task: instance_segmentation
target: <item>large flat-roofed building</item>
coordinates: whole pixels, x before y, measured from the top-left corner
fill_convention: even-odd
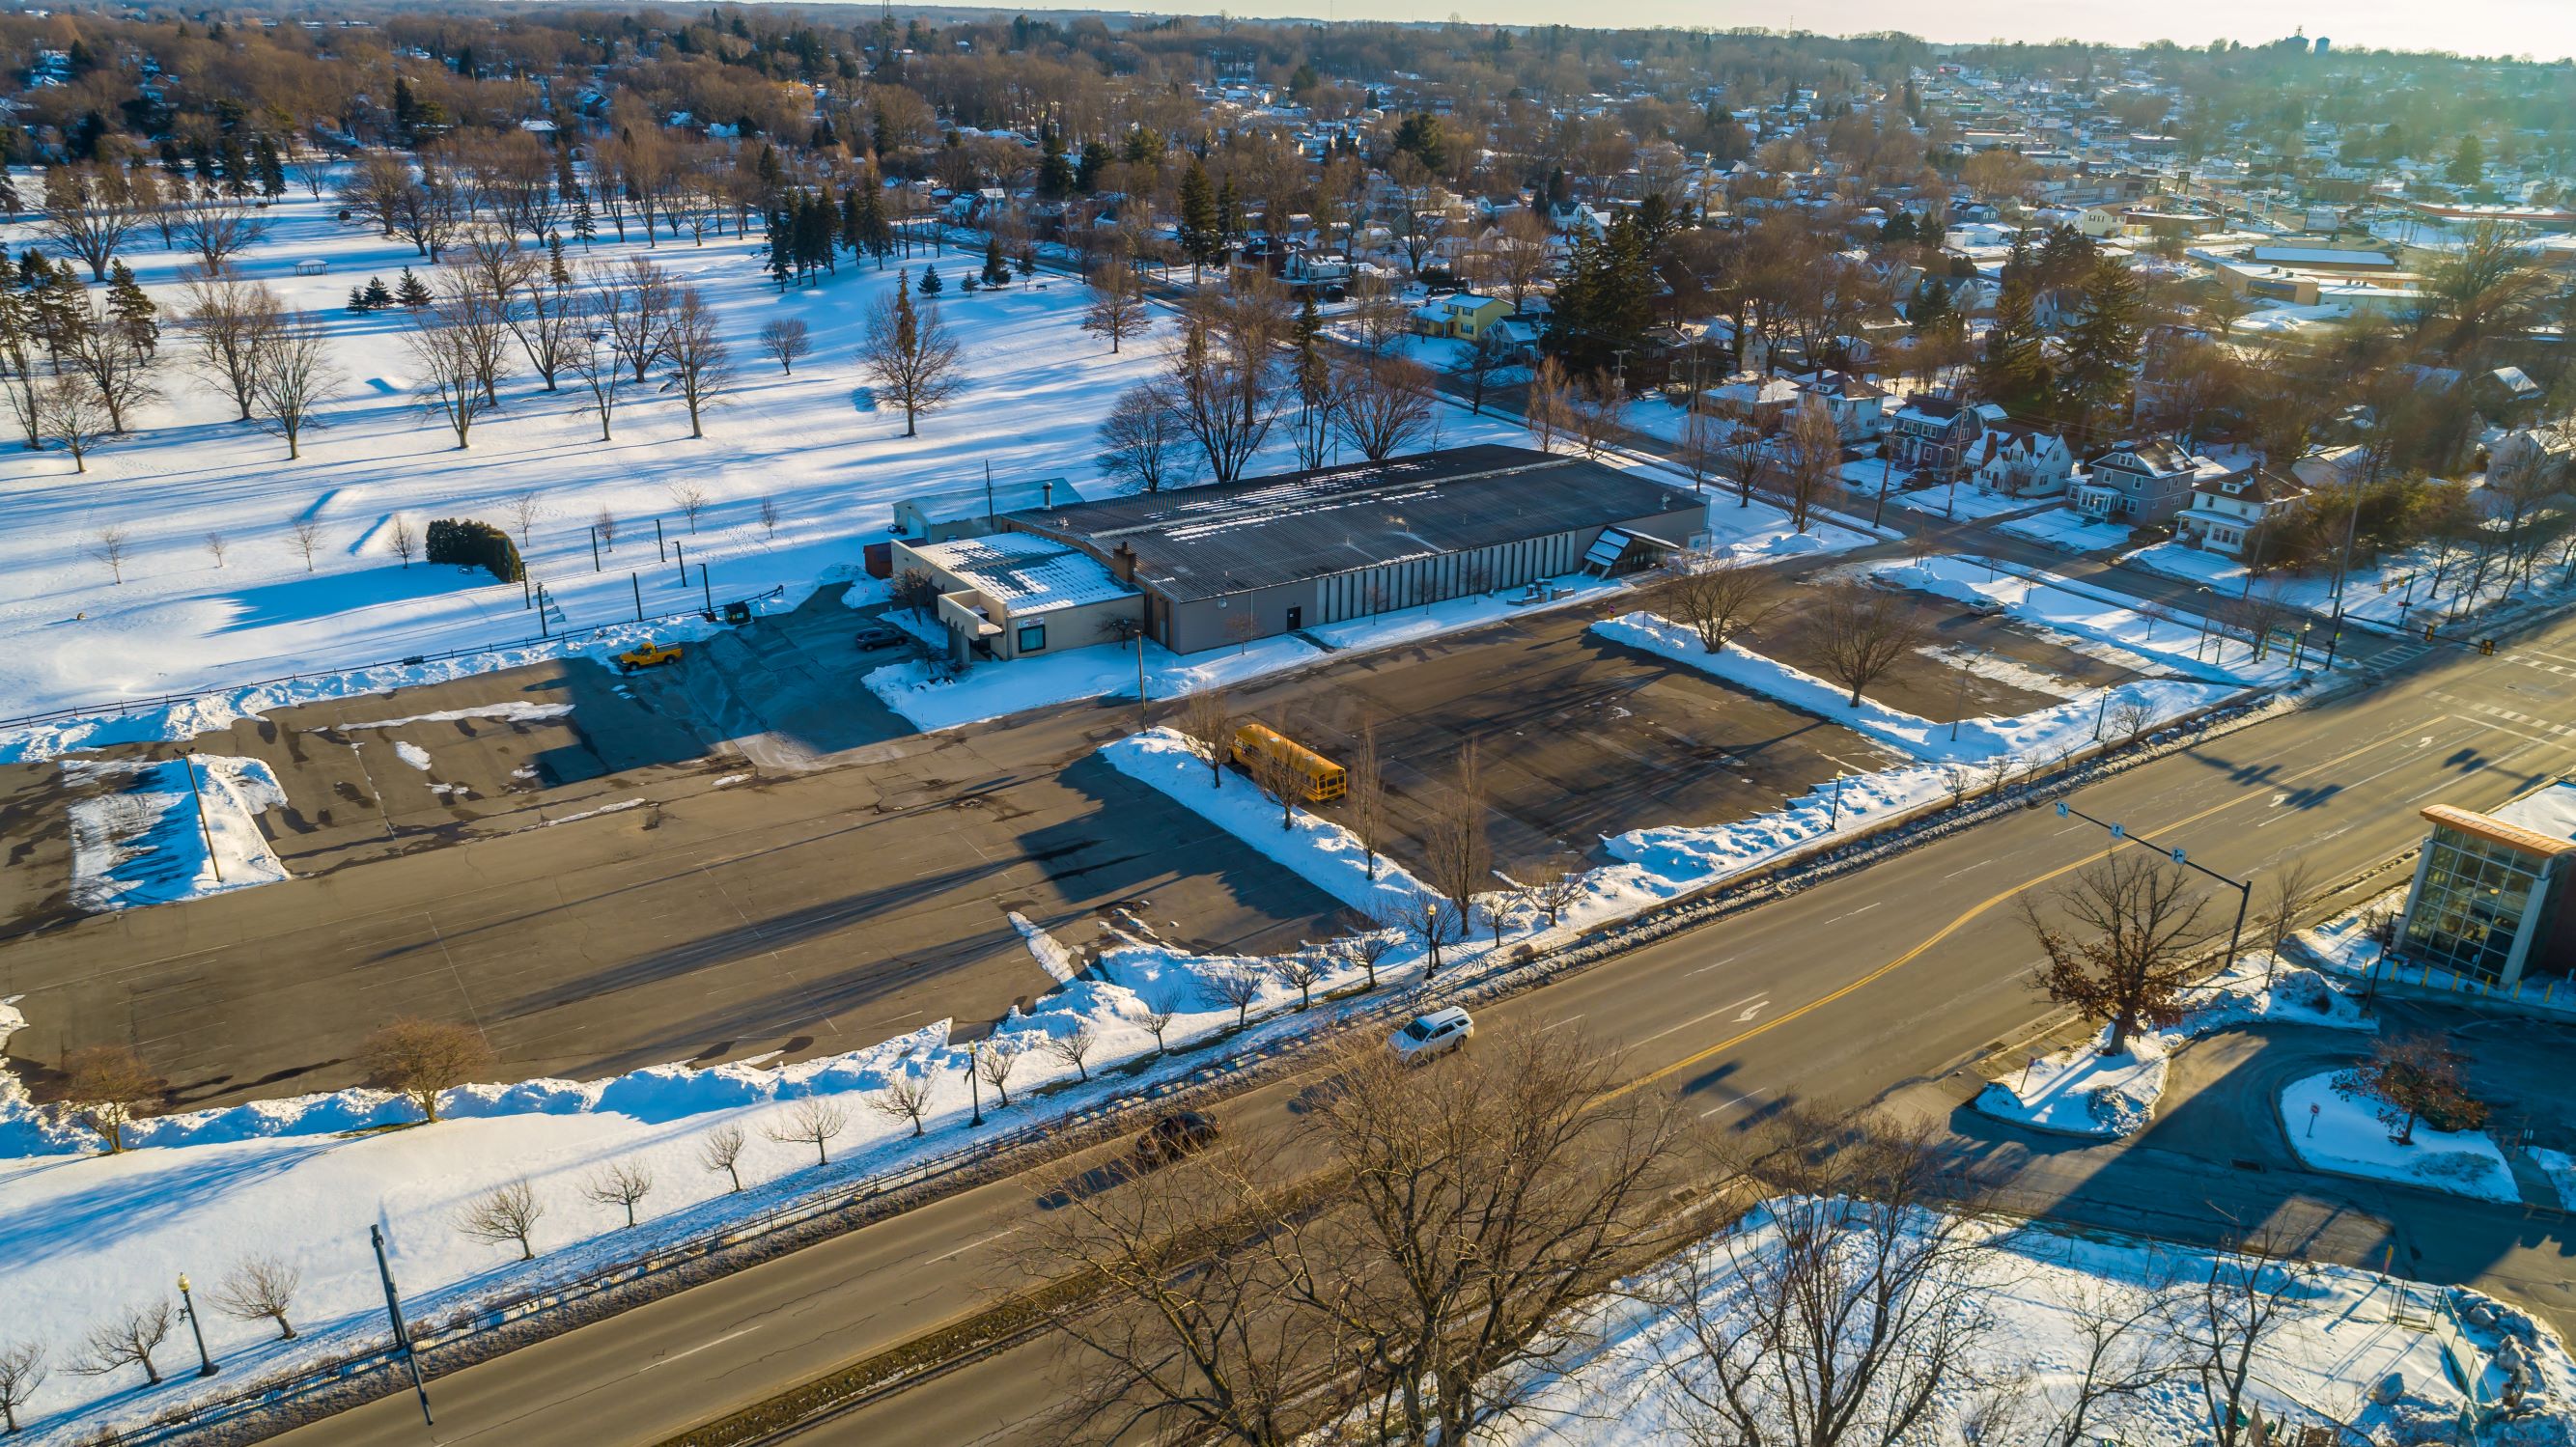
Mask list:
[[[937,619],[949,635],[951,660],[962,665],[979,658],[1004,660],[1111,641],[1113,620],[1138,615],[1137,591],[1115,579],[1096,560],[1069,546],[1035,535],[1004,532],[935,542],[893,541],[895,571],[926,573],[938,592]]]
[[[1688,491],[1588,460],[1499,445],[1480,445],[1270,477],[1011,513],[999,519],[1003,531],[1047,538],[1087,554],[1141,594],[1148,637],[1183,653],[1589,572],[1612,574],[1650,565],[1705,530],[1705,503]]]
[[[2406,906],[2398,949],[2408,961],[2508,989],[2532,977],[2565,977],[2576,972],[2576,908],[2569,908],[2570,878],[2576,875],[2576,783],[2561,779],[2485,813],[2439,804],[2421,810],[2433,828],[2421,851]]]

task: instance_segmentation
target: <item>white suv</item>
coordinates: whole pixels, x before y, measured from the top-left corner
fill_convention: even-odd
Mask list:
[[[1462,1046],[1474,1033],[1473,1019],[1462,1008],[1448,1007],[1418,1017],[1390,1036],[1389,1046],[1398,1057],[1408,1060],[1424,1060]]]

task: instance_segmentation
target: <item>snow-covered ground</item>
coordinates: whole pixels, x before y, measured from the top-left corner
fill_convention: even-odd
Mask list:
[[[2183,676],[2248,685],[2285,685],[2300,676],[2277,649],[2259,661],[2249,659],[2241,639],[2205,637],[2207,619],[2172,609],[2147,610],[2132,599],[2125,602],[2084,585],[2043,573],[2036,582],[1973,557],[1943,556],[1918,561],[1875,564],[1873,573],[1885,582],[2000,610],[2077,650],[2131,668],[2161,668]]]
[[[2147,1124],[2167,1082],[2169,1056],[2191,1038],[2245,1023],[2286,1023],[2369,1032],[2378,1027],[2353,998],[2313,970],[2282,965],[2266,984],[2267,953],[2254,953],[2189,990],[2185,1020],[2171,1031],[2138,1029],[2120,1056],[2102,1054],[2107,1027],[2078,1047],[2029,1058],[2026,1066],[1988,1084],[1972,1103],[1984,1115],[2057,1133],[2102,1138],[2131,1135]]]
[[[2012,519],[1996,524],[1999,531],[2037,541],[2066,551],[2080,553],[2091,552],[2126,544],[2134,531],[2129,526],[2097,519],[2065,505],[2029,516]]]
[[[2429,547],[2419,547],[2383,557],[2354,569],[2345,583],[2342,605],[2347,616],[2396,626],[2418,621],[2435,608],[2448,613],[2473,613],[2495,605],[2518,592],[2500,565],[2492,568],[2471,597],[2469,567],[2456,563],[2442,581],[2438,599],[2433,586],[2434,566]],[[2150,545],[2123,556],[2122,561],[2169,576],[2205,584],[2223,595],[2234,596],[2247,589],[2247,567],[2231,558],[2178,541]],[[2253,586],[2276,593],[2287,604],[2322,614],[2332,612],[2334,587],[2330,569],[2295,575],[2276,570],[2263,575]],[[2543,587],[2562,581],[2559,569],[2541,568],[2534,575]]]
[[[1980,489],[1963,481],[1890,494],[1890,504],[1917,514],[1943,520],[1976,521],[2044,506],[2044,500],[2009,496]]]
[[[1983,1327],[1936,1389],[1930,1413],[1904,1441],[2041,1443],[2072,1399],[2088,1356],[2087,1323],[2141,1317],[2141,1330],[2113,1343],[2109,1365],[2167,1363],[2133,1396],[2103,1403],[2085,1440],[2186,1444],[2210,1441],[2210,1405],[2183,1347],[2217,1258],[2202,1251],[2108,1233],[2064,1234],[2037,1224],[1967,1221],[1962,1270]],[[2529,1414],[2479,1433],[2478,1443],[2563,1443],[2576,1428],[2576,1361],[2553,1335],[2522,1313],[2468,1290],[2403,1283],[2346,1266],[2263,1268],[2258,1288],[2281,1293],[2280,1323],[2255,1349],[2249,1398],[2276,1429],[2350,1422],[2372,1442],[2455,1441],[2448,1432],[2470,1402],[2449,1373],[2436,1317],[2461,1324],[2460,1343],[2492,1395],[2507,1355],[2527,1364]],[[1777,1220],[1759,1209],[1729,1234],[1701,1244],[1692,1274],[1659,1268],[1567,1324],[1569,1366],[1542,1382],[1517,1418],[1477,1434],[1486,1447],[1609,1447],[1734,1438],[1690,1408],[1674,1380],[1693,1380],[1702,1348],[1689,1320],[1738,1321],[1781,1238]],[[2018,1398],[2013,1418],[1972,1433],[1971,1417],[1998,1398]],[[1697,1282],[1696,1312],[1684,1313],[1672,1298]],[[2392,1378],[2401,1391],[2391,1402],[2371,1399]]]
[[[2541,1147],[2529,1147],[2526,1153],[2549,1180],[2558,1197],[2562,1209],[2576,1210],[2576,1157],[2567,1152]]]
[[[100,792],[73,802],[68,812],[73,848],[71,897],[79,909],[100,911],[174,901],[284,880],[288,874],[257,823],[259,813],[285,805],[285,795],[267,762],[225,755],[174,760],[77,762],[64,766],[67,783],[100,786]]]
[[[2348,1098],[2336,1090],[2334,1073],[2298,1080],[2284,1089],[2280,1111],[2291,1145],[2302,1160],[2318,1168],[2510,1204],[2520,1200],[2510,1169],[2495,1142],[2483,1131],[2443,1132],[2418,1121],[2406,1146],[2394,1142],[2395,1129],[2378,1118],[2376,1105],[2365,1098]]]
[[[228,688],[264,679],[533,639],[542,631],[517,586],[396,557],[392,523],[475,516],[518,533],[513,498],[535,494],[522,554],[559,609],[547,626],[575,630],[634,619],[636,587],[652,616],[697,607],[705,563],[718,601],[783,589],[789,606],[827,577],[854,574],[863,544],[884,534],[894,500],[979,479],[1064,476],[1086,489],[1098,484],[1096,428],[1112,397],[1157,365],[1155,334],[1113,355],[1080,328],[1083,288],[1061,278],[964,295],[959,254],[919,258],[951,281],[936,305],[963,347],[965,387],[951,408],[925,419],[915,439],[867,393],[852,357],[868,310],[900,274],[848,263],[818,286],[780,292],[760,271],[761,236],[573,248],[576,264],[648,255],[715,307],[740,380],[693,441],[680,402],[654,379],[623,394],[609,443],[571,391],[545,392],[514,350],[499,410],[477,424],[468,450],[417,405],[402,313],[349,314],[350,286],[427,265],[408,246],[332,220],[333,203],[294,196],[268,209],[269,237],[237,259],[240,271],[318,319],[343,382],[294,462],[278,440],[231,419],[231,406],[184,369],[182,255],[138,244],[127,258],[162,311],[165,401],[142,408],[133,434],[104,442],[79,476],[60,453],[14,453],[0,492],[0,716]],[[131,738],[181,737],[274,704],[372,691],[563,652],[543,645],[485,658],[312,681],[188,704],[171,713],[0,741],[0,759]],[[754,334],[771,319],[806,322],[814,350],[789,378],[757,351]],[[1441,443],[1526,440],[1510,421],[1442,409]],[[108,530],[124,534],[123,583],[92,555]],[[593,569],[592,525],[604,513],[615,521],[614,545]],[[1295,465],[1284,433],[1253,464],[1256,473]],[[655,520],[692,565],[689,579],[654,545]],[[291,530],[318,523],[322,541],[309,570]],[[12,250],[32,244],[31,221],[0,227]],[[694,528],[680,503],[690,488],[706,498]],[[580,642],[586,652],[628,645],[623,636]],[[328,264],[323,275],[296,275],[305,260]],[[685,621],[651,630],[686,638]]]
[[[1593,631],[1611,640],[1655,654],[1838,723],[1926,762],[1971,762],[2007,755],[2046,758],[2092,745],[2100,735],[2097,722],[2123,710],[2147,709],[2140,732],[2219,701],[2238,690],[2230,684],[2154,679],[2129,682],[2052,707],[2020,716],[1967,718],[1954,727],[1895,709],[1864,695],[1856,707],[1849,700],[1849,690],[1737,645],[1709,654],[1691,628],[1642,611],[1594,625]],[[2109,735],[2119,737],[2128,719],[2112,723]]]

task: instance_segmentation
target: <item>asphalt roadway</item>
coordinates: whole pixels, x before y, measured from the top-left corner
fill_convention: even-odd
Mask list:
[[[1621,1052],[1639,1087],[1676,1092],[1715,1128],[1792,1099],[1943,1109],[1974,1087],[1958,1068],[2032,1033],[2050,1013],[2028,985],[2036,954],[2012,904],[2024,891],[2062,881],[2101,854],[2102,831],[2037,808],[1922,847],[1874,867],[1674,937],[1487,1009],[1483,1027],[1570,1028]],[[966,1314],[1009,1284],[1009,1240],[1080,1160],[974,1190],[432,1382],[439,1424],[425,1429],[408,1397],[384,1399],[285,1436],[295,1444],[650,1443]],[[2296,855],[2330,876],[2357,872],[2412,845],[2425,802],[2488,806],[2575,764],[2576,622],[2559,621],[2489,658],[2443,649],[2370,692],[2260,724],[2122,774],[2083,793],[2080,806],[2229,874],[2257,873]],[[2188,1239],[2275,1225],[2322,1257],[2372,1263],[2400,1244],[2418,1277],[2476,1284],[2576,1329],[2565,1218],[2479,1207],[2423,1192],[2137,1152],[2068,1152],[1993,1132],[1982,1151],[2033,1207]],[[954,1443],[1038,1439],[1051,1347],[1002,1353],[814,1431],[814,1441]],[[1220,1110],[1237,1129],[1284,1111],[1294,1081],[1250,1092]]]

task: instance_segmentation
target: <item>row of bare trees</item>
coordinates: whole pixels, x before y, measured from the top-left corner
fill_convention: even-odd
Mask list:
[[[1859,707],[1866,689],[1914,654],[1932,632],[1927,613],[1903,593],[1850,580],[1840,580],[1800,592],[1798,627],[1808,650],[1828,675],[1848,688],[1850,706]],[[1656,605],[1668,617],[1691,628],[1707,652],[1718,653],[1729,642],[1783,614],[1791,605],[1785,579],[1753,560],[1720,553],[1691,552],[1675,555],[1654,594]]]
[[[132,1365],[144,1372],[148,1385],[162,1381],[156,1355],[183,1314],[167,1297],[127,1304],[87,1331],[78,1350],[64,1365],[77,1376],[105,1376]],[[273,1325],[282,1341],[296,1339],[291,1313],[302,1283],[302,1270],[289,1259],[272,1253],[243,1257],[203,1295],[219,1313],[239,1321]],[[30,1340],[0,1341],[0,1428],[12,1434],[22,1429],[19,1414],[51,1375],[52,1351],[45,1342]]]
[[[1094,1289],[1051,1313],[1066,1400],[1048,1428],[1066,1442],[1185,1438],[1283,1446],[1322,1432],[1391,1444],[1473,1440],[1478,1429],[1522,1417],[1555,1373],[1598,1352],[1611,1319],[1599,1307],[1627,1296],[1678,1327],[1626,1380],[1661,1417],[1687,1442],[1842,1447],[1913,1440],[1965,1399],[1971,1440],[2081,1445],[2138,1419],[2160,1386],[2199,1381],[2226,1410],[2242,1403],[2267,1345],[2305,1288],[2306,1267],[2263,1249],[2161,1258],[2134,1283],[2074,1275],[2055,1289],[2085,1351],[2041,1396],[1988,1303],[2014,1256],[1988,1250],[1994,1230],[1976,1217],[1984,1186],[1924,1127],[1794,1108],[1724,1134],[1702,1131],[1669,1101],[1624,1089],[1618,1063],[1567,1033],[1502,1032],[1436,1070],[1409,1069],[1366,1047],[1341,1053],[1295,1119],[1104,1191],[1067,1198],[1014,1248],[1015,1267],[1039,1278],[1087,1281]]]

